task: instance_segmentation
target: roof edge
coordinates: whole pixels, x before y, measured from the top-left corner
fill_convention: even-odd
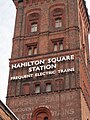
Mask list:
[[[10,117],[10,113],[16,120],[19,120],[16,116],[10,109],[7,105],[5,105],[0,99],[0,108],[3,109],[3,110],[7,115],[7,112],[5,110],[7,110],[9,114]]]

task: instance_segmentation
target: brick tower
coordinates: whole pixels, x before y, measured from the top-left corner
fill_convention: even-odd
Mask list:
[[[10,108],[17,116],[21,120],[89,120],[90,116],[90,88],[89,63],[89,49],[88,44],[89,22],[90,24],[86,6],[84,0],[13,0],[17,10],[16,17],[15,29],[14,33],[12,51],[10,62],[10,71],[8,84],[7,99],[7,104]]]

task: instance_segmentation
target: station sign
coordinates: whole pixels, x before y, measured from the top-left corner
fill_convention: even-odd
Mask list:
[[[17,70],[21,68],[27,68],[28,70],[28,74],[16,76],[13,76],[9,79],[13,80],[17,80],[29,78],[46,76],[50,75],[54,75],[58,73],[59,74],[67,73],[69,72],[73,72],[75,71],[74,66],[70,67],[71,68],[66,68],[62,69],[61,67],[61,69],[57,69],[58,67],[58,63],[59,63],[74,61],[75,57],[73,54],[71,55],[62,56],[58,57],[54,57],[46,59],[42,59],[33,61],[24,62],[12,64],[11,67],[12,70]]]

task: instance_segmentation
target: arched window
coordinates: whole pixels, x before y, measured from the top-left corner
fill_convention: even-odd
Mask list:
[[[48,120],[48,115],[46,113],[42,112],[41,113],[37,115],[36,120]]]
[[[44,117],[44,120],[48,120],[48,117]]]
[[[37,109],[33,112],[32,116],[32,120],[51,120],[51,115],[50,110],[44,107],[41,107]]]
[[[37,33],[39,30],[39,13],[33,13],[29,15],[28,16],[28,20],[27,24],[28,22],[27,27],[27,32],[30,33]]]
[[[49,21],[51,21],[50,25],[51,25],[53,29],[61,29],[62,28],[64,23],[63,16],[63,9],[59,8],[55,8],[57,9],[52,10],[51,15],[51,20]]]

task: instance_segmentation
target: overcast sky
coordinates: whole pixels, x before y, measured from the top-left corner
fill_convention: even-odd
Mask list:
[[[15,20],[15,16],[16,10],[14,5],[12,1],[13,0],[0,0],[0,98],[5,104],[5,100],[7,89],[8,78],[9,70],[9,60],[11,53],[12,42],[14,27]]]
[[[9,59],[11,55],[12,40],[13,36],[14,26],[15,20],[15,16],[16,10],[14,5],[12,1],[13,0],[0,0],[0,98],[5,104],[6,99],[4,98],[6,98],[7,88],[8,79],[9,71]],[[89,16],[90,14],[90,0],[86,0],[86,2],[88,10]]]

